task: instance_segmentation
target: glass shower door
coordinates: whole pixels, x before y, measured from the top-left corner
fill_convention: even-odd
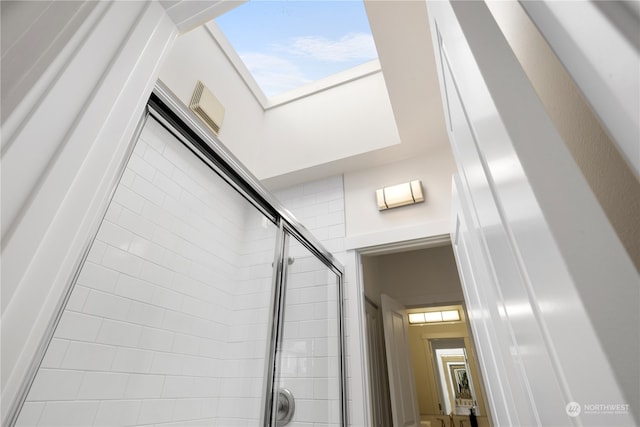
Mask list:
[[[274,426],[310,426],[314,425],[339,426],[342,420],[341,395],[341,356],[339,312],[339,284],[340,276],[293,236],[287,233],[285,246],[284,283],[281,324],[277,350],[273,408]]]

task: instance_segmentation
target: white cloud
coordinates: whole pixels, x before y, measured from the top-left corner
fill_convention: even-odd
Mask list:
[[[295,64],[288,60],[278,56],[260,53],[242,53],[240,56],[248,69],[265,94],[265,95],[270,96],[295,88],[310,82],[310,79],[306,78],[301,70]]]
[[[310,57],[318,60],[332,62],[345,62],[357,60],[367,60],[376,58],[377,54],[372,36],[365,33],[350,33],[337,40],[332,40],[325,37],[317,36],[306,36],[294,38],[290,42],[273,46],[274,50],[285,52],[292,55]]]
[[[239,53],[244,63],[267,97],[293,89],[309,83],[314,80],[310,75],[328,75],[336,71],[334,66],[327,67],[327,63],[335,64],[369,60],[377,57],[374,43],[371,35],[363,33],[350,33],[337,40],[331,40],[325,37],[316,36],[296,37],[285,43],[271,46],[271,53],[255,52]],[[295,64],[300,59],[311,59],[313,70],[300,67],[309,67],[309,61],[303,61],[304,65]],[[324,73],[319,70],[334,70]]]

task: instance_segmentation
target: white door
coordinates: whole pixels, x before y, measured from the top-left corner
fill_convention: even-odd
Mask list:
[[[418,426],[420,422],[418,406],[408,336],[408,319],[405,307],[385,294],[381,295],[383,316],[384,333],[392,411],[393,427],[402,427]]]
[[[479,359],[486,381],[493,421],[497,425],[617,425],[638,425],[640,421],[639,314],[640,289],[638,273],[586,181],[558,133],[485,3],[472,1],[435,1],[427,3],[448,132],[458,171],[455,184],[452,240]]]
[[[389,409],[389,395],[386,377],[386,370],[383,365],[385,359],[384,354],[382,325],[380,309],[366,298],[365,304],[366,322],[369,365],[370,393],[370,404],[373,427],[386,427],[391,423]]]

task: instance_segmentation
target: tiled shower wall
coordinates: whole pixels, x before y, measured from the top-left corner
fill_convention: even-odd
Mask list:
[[[162,425],[255,426],[261,413],[268,315],[276,228],[154,121],[150,119],[136,147],[93,245],[19,417],[18,426]]]

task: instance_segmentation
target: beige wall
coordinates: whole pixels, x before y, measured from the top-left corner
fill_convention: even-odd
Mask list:
[[[385,293],[408,307],[439,304],[463,301],[463,296],[451,244],[439,247],[375,256],[363,256],[363,267],[365,294],[379,305],[381,293]]]
[[[616,145],[612,142],[598,119],[563,66],[518,2],[487,1],[489,8],[504,34],[551,118],[606,214],[634,263],[640,270],[640,222],[637,217],[640,210],[640,182],[617,150]]]
[[[413,325],[409,326],[410,345],[419,406],[421,415],[432,415],[439,414],[437,384],[432,359],[428,351],[428,339],[435,338],[464,338],[467,349],[470,368],[479,409],[482,416],[486,416],[487,412],[483,390],[475,358],[475,349],[470,339],[466,322],[459,322],[436,325]]]

